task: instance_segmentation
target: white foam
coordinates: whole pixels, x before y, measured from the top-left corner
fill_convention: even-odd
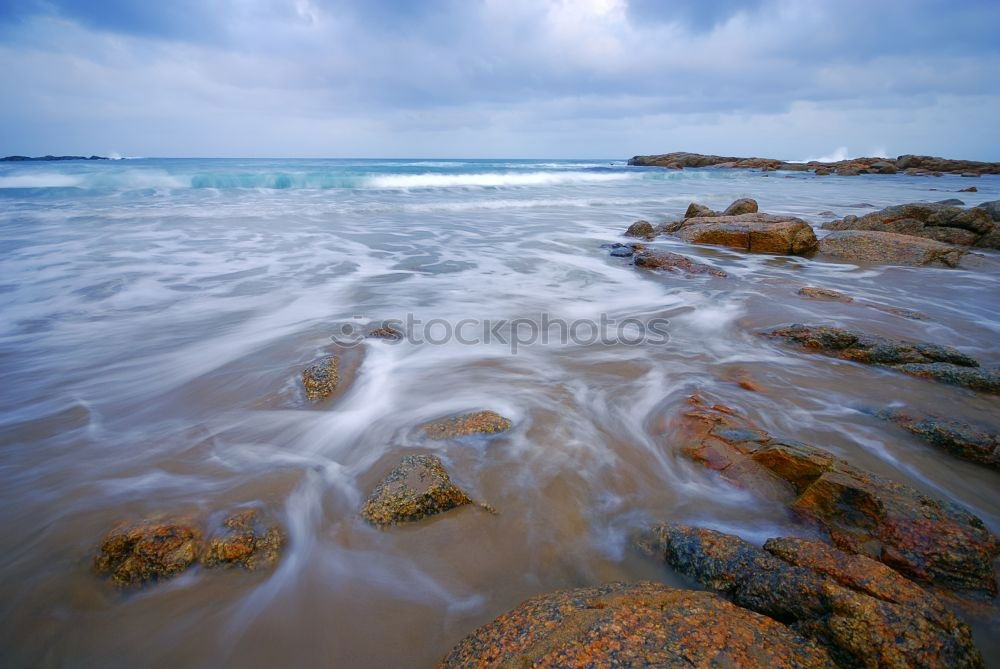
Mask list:
[[[491,172],[485,173],[438,174],[429,173],[374,176],[367,179],[365,185],[375,188],[405,189],[463,187],[505,187],[562,185],[566,184],[622,181],[635,178],[635,175],[626,173],[588,172],[562,172],[558,173],[542,172],[510,173]]]

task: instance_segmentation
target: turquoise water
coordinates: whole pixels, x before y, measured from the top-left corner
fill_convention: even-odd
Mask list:
[[[1000,287],[996,252],[984,252],[980,269],[869,267],[805,258],[754,256],[662,238],[652,243],[728,271],[730,280],[643,273],[606,250],[636,218],[657,222],[679,216],[692,200],[720,209],[738,197],[755,196],[764,212],[795,214],[813,224],[902,202],[959,197],[969,205],[1000,198],[1000,177],[816,176],[808,173],[631,168],[621,160],[304,160],[132,159],[102,162],[0,164],[0,443],[0,515],[7,547],[0,555],[5,666],[275,665],[429,666],[463,635],[527,597],[556,588],[635,578],[676,579],[628,551],[628,535],[651,521],[670,519],[709,525],[753,539],[810,532],[779,508],[729,486],[680,457],[656,427],[698,389],[740,409],[774,433],[832,449],[853,462],[963,505],[1000,531],[995,473],[949,457],[857,410],[891,404],[996,424],[997,399],[868,367],[790,352],[752,334],[755,330],[786,322],[824,322],[886,335],[948,343],[992,366],[1000,362]],[[206,575],[201,569],[133,596],[121,597],[90,573],[89,561],[99,536],[118,519],[161,511],[210,515],[246,503],[261,503],[279,516],[291,539],[283,561],[273,573]],[[554,341],[513,350],[504,342],[361,343],[336,402],[314,408],[304,402],[297,375],[308,362],[331,351],[340,328],[407,316],[453,324],[465,319],[669,320],[669,341],[634,345]],[[376,532],[357,513],[373,485],[407,452],[441,455],[456,481],[500,510],[497,517],[462,509],[415,526]],[[492,408],[515,422],[511,434],[489,442],[424,442],[413,427],[443,414]],[[802,285],[818,285],[853,295],[852,304],[813,302],[795,295]],[[984,652],[995,657],[996,624],[980,622],[975,629]],[[921,311],[929,320],[916,321],[864,306],[868,302]],[[736,383],[747,374],[768,391],[751,394]]]

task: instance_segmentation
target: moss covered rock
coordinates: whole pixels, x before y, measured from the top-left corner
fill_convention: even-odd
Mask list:
[[[100,543],[94,565],[98,574],[107,575],[118,587],[132,587],[171,578],[181,573],[195,563],[201,550],[203,536],[200,528],[189,518],[161,518],[129,523],[121,523],[108,532]]]
[[[361,515],[374,526],[383,527],[399,523],[414,521],[474,502],[469,496],[452,482],[440,459],[432,455],[407,455],[376,487],[364,505]]]
[[[317,401],[328,398],[335,390],[340,380],[339,373],[339,361],[337,356],[328,356],[319,360],[302,371],[302,380],[307,398],[311,401]]]
[[[490,435],[508,431],[512,425],[511,420],[493,411],[486,410],[464,414],[425,424],[421,428],[428,437],[438,440],[475,435]]]
[[[263,522],[260,512],[255,509],[248,509],[236,513],[225,519],[223,530],[210,538],[202,558],[202,563],[207,567],[230,567],[239,566],[251,571],[272,566],[278,561],[284,541],[284,536],[280,528],[274,524],[267,525]]]

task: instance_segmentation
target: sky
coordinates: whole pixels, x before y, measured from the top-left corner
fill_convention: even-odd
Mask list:
[[[0,0],[0,154],[87,154],[178,157],[486,157],[613,158],[678,151],[799,159],[911,153],[1000,161],[1000,0],[318,0]]]

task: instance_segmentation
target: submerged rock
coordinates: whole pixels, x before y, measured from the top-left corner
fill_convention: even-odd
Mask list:
[[[99,574],[108,575],[118,587],[132,587],[171,578],[179,574],[195,563],[201,550],[202,536],[200,528],[189,518],[163,518],[145,520],[134,523],[121,523],[114,528],[102,539],[94,565]]]
[[[957,421],[931,416],[915,416],[903,411],[890,409],[871,412],[877,417],[891,421],[923,439],[932,445],[949,452],[958,457],[1000,470],[1000,433],[971,426]]]
[[[959,192],[978,192],[978,188],[974,186],[970,186],[970,187],[959,189],[958,193]]]
[[[468,635],[441,661],[440,668],[493,667],[746,667],[774,668],[834,666],[825,650],[771,618],[740,608],[710,592],[675,589],[662,584],[642,582],[610,584],[551,593],[532,598]]]
[[[259,510],[247,509],[227,517],[223,524],[226,529],[210,538],[201,562],[207,567],[230,567],[239,566],[249,570],[269,567],[277,563],[284,540],[284,535],[277,525],[264,525]]]
[[[681,271],[691,275],[705,274],[723,279],[728,276],[724,271],[705,264],[696,262],[685,256],[667,251],[645,251],[636,254],[634,262],[637,267],[648,269],[664,270],[673,272]]]
[[[823,229],[843,231],[852,230],[869,231],[900,234],[967,246],[982,246],[990,240],[980,243],[982,238],[995,230],[996,225],[986,211],[978,208],[967,209],[942,203],[911,203],[893,206],[861,216],[847,216],[842,219],[822,224]]]
[[[736,604],[786,623],[794,630],[826,647],[838,665],[850,667],[978,667],[985,666],[968,627],[954,616],[937,598],[881,563],[860,555],[850,555],[817,541],[797,538],[769,539],[761,549],[740,538],[708,529],[663,523],[640,537],[637,544],[647,553],[665,561],[680,572],[731,598]]]
[[[336,356],[326,356],[302,371],[302,380],[307,398],[311,401],[316,401],[328,398],[335,390],[340,380],[338,371],[339,361]]]
[[[846,303],[853,302],[853,298],[837,291],[811,286],[807,286],[799,289],[796,294],[813,299],[824,301],[836,301]]]
[[[486,435],[504,432],[510,429],[513,421],[490,410],[486,410],[459,415],[423,425],[421,429],[432,439],[438,440],[473,435]]]
[[[952,347],[932,343],[897,340],[829,326],[792,325],[762,332],[764,336],[781,339],[809,350],[851,361],[888,367],[907,374],[931,379],[980,391],[995,393],[1000,391],[1000,372],[980,368],[978,361]]]
[[[672,434],[682,453],[736,483],[773,497],[822,527],[840,550],[867,556],[890,566],[911,579],[974,598],[989,599],[998,594],[993,562],[1000,552],[998,540],[977,517],[955,504],[927,496],[912,488],[856,468],[827,451],[795,441],[774,438],[725,406],[710,406],[695,396],[691,407],[679,417]]]
[[[399,523],[415,521],[464,505],[473,503],[472,499],[452,482],[440,459],[432,455],[407,455],[376,487],[364,505],[362,515],[370,523],[378,527],[383,527]]]
[[[724,216],[734,216],[743,214],[758,213],[758,205],[757,201],[751,198],[741,198],[736,200],[727,207],[722,214]]]
[[[727,246],[748,252],[787,254],[800,254],[807,253],[815,248],[817,241],[810,224],[798,218],[755,213],[749,213],[733,216],[699,217],[686,219],[676,232],[677,236],[689,242]]]
[[[930,265],[934,264],[949,267],[956,267],[965,253],[965,249],[938,241],[894,233],[853,230],[846,230],[830,233],[819,242],[819,249],[822,254],[841,259],[858,262],[897,264],[915,266]]]
[[[640,220],[631,224],[626,231],[624,235],[634,237],[649,238],[655,236],[655,231],[652,225],[648,221]]]

